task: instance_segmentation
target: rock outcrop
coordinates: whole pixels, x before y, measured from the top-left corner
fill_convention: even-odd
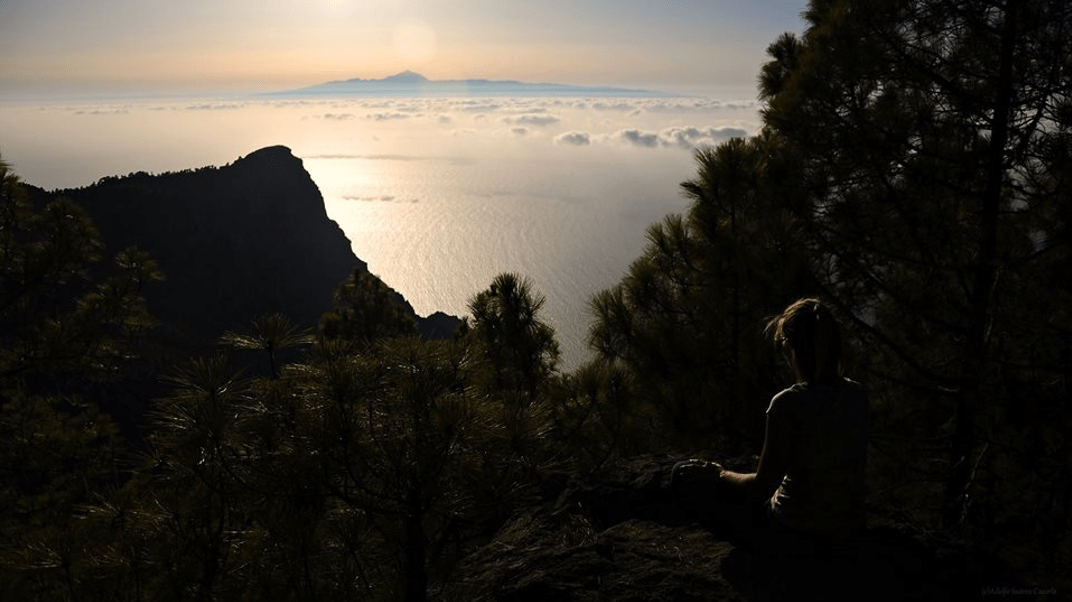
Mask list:
[[[874,513],[866,537],[852,550],[799,549],[762,557],[729,541],[717,523],[704,524],[684,514],[669,492],[669,472],[677,457],[647,456],[618,462],[584,478],[573,478],[554,502],[524,512],[510,520],[491,542],[463,560],[454,580],[436,592],[442,600],[555,601],[653,601],[852,600],[956,600],[977,598],[988,579],[1000,579],[1001,571],[962,543],[944,541]]]

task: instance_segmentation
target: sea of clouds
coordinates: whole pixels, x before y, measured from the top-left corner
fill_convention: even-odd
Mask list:
[[[311,99],[260,101],[199,102],[153,106],[150,110],[234,112],[257,111],[270,107],[282,110],[304,110],[301,120],[340,124],[362,125],[369,131],[381,132],[385,127],[430,127],[452,136],[489,135],[546,140],[554,145],[578,146],[624,145],[641,148],[691,150],[720,143],[730,138],[751,135],[758,126],[758,102],[742,94],[725,99],[701,98],[623,98],[595,99],[485,98]],[[129,114],[133,107],[124,105],[76,109],[79,115],[102,115]]]

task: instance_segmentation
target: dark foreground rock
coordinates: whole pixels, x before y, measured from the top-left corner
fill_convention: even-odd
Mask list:
[[[587,477],[570,481],[556,501],[514,517],[489,544],[464,559],[453,581],[435,592],[440,600],[553,601],[624,601],[853,600],[958,600],[979,598],[988,583],[1012,583],[1001,578],[1001,567],[972,551],[969,545],[926,535],[907,525],[874,514],[865,539],[851,550],[790,549],[775,557],[762,557],[730,542],[718,524],[703,524],[683,514],[669,493],[669,471],[678,458],[646,456],[619,462]]]

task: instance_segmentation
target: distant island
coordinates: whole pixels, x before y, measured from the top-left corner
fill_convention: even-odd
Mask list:
[[[332,81],[298,89],[265,93],[259,96],[275,98],[314,97],[547,97],[665,97],[674,95],[656,91],[597,86],[580,86],[551,83],[530,83],[508,80],[469,79],[463,80],[431,80],[420,74],[408,70],[382,79],[353,79]]]

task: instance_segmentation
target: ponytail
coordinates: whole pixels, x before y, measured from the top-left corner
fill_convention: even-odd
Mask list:
[[[766,332],[771,335],[776,343],[789,346],[793,352],[800,378],[806,381],[815,382],[833,380],[841,377],[841,339],[838,325],[831,311],[819,299],[805,298],[794,302],[779,315],[771,319],[766,326]]]

